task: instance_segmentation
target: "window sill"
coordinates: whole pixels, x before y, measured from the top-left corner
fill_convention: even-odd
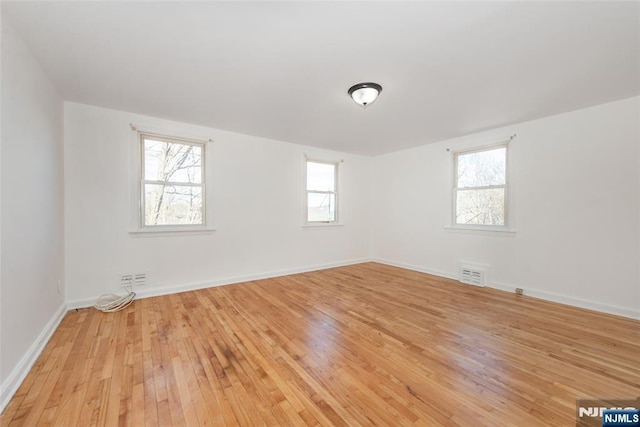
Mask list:
[[[515,237],[516,233],[516,230],[505,228],[481,227],[455,226],[448,225],[444,227],[447,232],[466,234],[485,235],[490,236],[511,237]]]
[[[341,223],[324,223],[320,222],[318,223],[306,223],[302,225],[302,228],[308,228],[312,229],[321,228],[329,228],[342,227],[345,225]]]
[[[140,229],[130,231],[127,233],[133,237],[152,237],[175,236],[199,235],[211,233],[215,231],[215,228],[196,228],[164,227],[160,229]]]

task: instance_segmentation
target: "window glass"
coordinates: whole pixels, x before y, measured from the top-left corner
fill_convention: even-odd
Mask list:
[[[335,165],[333,164],[309,162],[307,164],[307,190],[322,191],[328,191],[332,192],[335,191]]]
[[[483,151],[460,154],[457,156],[458,160],[457,169],[457,188],[477,187],[496,185],[504,185],[506,182],[506,147]]]
[[[328,223],[337,221],[337,163],[313,161],[308,160],[306,163],[306,181],[305,185],[306,189],[306,223]]]
[[[204,225],[204,171],[203,162],[204,144],[184,142],[141,134],[143,178],[141,184],[141,217],[143,226],[190,225]]]
[[[482,150],[456,153],[454,157],[455,176],[454,199],[454,224],[459,225],[482,226],[507,226],[506,204],[507,172],[507,146],[503,145]]]

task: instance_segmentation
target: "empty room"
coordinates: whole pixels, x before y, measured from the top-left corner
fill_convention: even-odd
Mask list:
[[[0,426],[372,426],[640,426],[640,1],[255,1],[52,1],[1,1],[0,300]]]

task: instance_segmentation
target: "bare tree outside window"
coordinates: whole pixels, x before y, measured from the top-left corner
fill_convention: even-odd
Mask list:
[[[455,212],[455,224],[476,225],[485,225],[502,226],[506,225],[506,179],[507,148],[505,145],[478,151],[457,153],[455,157],[456,181],[454,192]]]
[[[203,165],[204,151],[204,144],[189,142],[142,134],[141,138],[143,163],[142,189],[143,207],[142,218],[145,226],[188,225],[203,225],[204,211],[203,199],[204,195],[204,169]]]

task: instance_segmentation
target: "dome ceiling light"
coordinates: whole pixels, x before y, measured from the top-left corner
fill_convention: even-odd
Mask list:
[[[349,88],[348,93],[356,104],[360,105],[364,108],[373,103],[377,99],[379,95],[382,90],[382,86],[376,83],[369,82],[367,83],[359,83]]]

